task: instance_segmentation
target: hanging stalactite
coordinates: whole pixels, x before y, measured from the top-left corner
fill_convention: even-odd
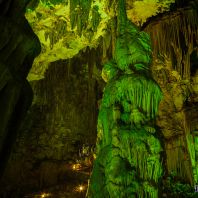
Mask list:
[[[92,0],[74,0],[70,0],[70,19],[71,27],[73,30],[76,26],[77,27],[77,31],[79,36],[81,36],[82,32],[82,30],[87,28],[89,16],[89,12],[90,14]]]
[[[164,17],[160,23],[156,23],[154,22],[149,24],[144,30],[149,33],[151,37],[153,44],[153,54],[155,59],[159,59],[161,55],[166,59],[170,59],[171,63],[171,70],[177,70],[181,76],[185,79],[190,79],[190,56],[195,48],[197,52],[198,39],[197,41],[198,36],[198,32],[197,28],[198,22],[197,12],[195,8],[192,8],[180,11],[179,11],[171,15],[173,16]],[[176,65],[175,63],[176,60]]]

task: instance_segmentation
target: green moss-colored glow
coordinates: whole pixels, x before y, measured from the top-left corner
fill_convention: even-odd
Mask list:
[[[105,107],[109,107],[114,104],[117,103],[122,104],[123,108],[128,108],[124,106],[126,105],[126,101],[130,102],[131,108],[137,108],[142,110],[142,112],[146,113],[146,115],[152,118],[154,118],[155,117],[158,110],[158,105],[161,98],[162,97],[160,88],[159,87],[154,81],[138,74],[131,74],[129,75],[123,75],[116,79],[111,81],[111,83],[108,83],[105,89],[103,97],[103,101],[102,105]]]
[[[101,40],[103,40],[103,57],[107,58],[107,51],[112,45],[112,52],[115,48],[117,49],[114,54],[114,58],[119,64],[119,68],[125,69],[133,62],[135,68],[142,71],[144,67],[148,67],[151,60],[147,51],[150,47],[148,40],[148,36],[143,32],[139,32],[135,26],[127,25],[130,21],[123,19],[125,20],[123,32],[124,34],[117,37],[116,46],[115,43],[116,34],[114,31],[116,23],[114,22],[117,15],[117,1],[101,0],[32,0],[28,5],[26,15],[26,17],[39,39],[41,43],[42,50],[39,56],[35,60],[27,80],[37,80],[43,78],[44,74],[50,63],[59,60],[69,59],[77,55],[82,50],[86,50],[87,47],[92,48],[96,48],[101,44]],[[129,18],[137,24],[144,22],[148,17],[164,10],[168,10],[170,3],[175,0],[166,0],[162,3],[158,0],[142,0],[144,1],[133,0],[135,1],[127,0],[127,4],[134,8],[128,15],[133,12],[133,16]],[[140,12],[139,6],[142,2],[144,10]],[[134,54],[132,59],[127,55],[131,53]],[[128,48],[121,48],[127,44]],[[132,43],[131,37],[135,38]],[[141,58],[142,62],[138,62]],[[154,7],[156,9],[149,9]]]
[[[41,53],[35,60],[32,68],[28,77],[28,80],[37,80],[44,77],[44,74],[50,63],[59,60],[64,60],[69,59],[73,57],[78,54],[82,50],[86,50],[87,47],[92,48],[97,48],[100,43],[101,38],[105,36],[108,24],[110,19],[109,14],[110,11],[105,10],[106,4],[105,0],[100,1],[84,0],[52,1],[54,0],[48,1],[38,0],[38,3],[34,3],[30,4],[28,10],[27,8],[26,17],[32,27],[32,28],[39,38],[41,45],[42,49]]]
[[[150,76],[149,68],[151,61],[151,53],[150,40],[147,34],[139,31],[137,27],[128,20],[125,11],[125,0],[119,0],[118,21],[117,19],[118,29],[115,48],[113,55],[113,60],[104,65],[102,76],[107,83],[104,91],[99,113],[98,121],[97,157],[94,164],[93,171],[90,182],[88,197],[93,198],[101,198],[106,197],[117,198],[119,197],[158,198],[158,183],[163,171],[160,155],[162,148],[159,140],[154,136],[155,130],[152,123],[157,114],[159,103],[162,97],[161,91],[158,85]]]
[[[92,0],[74,0],[70,1],[70,16],[71,28],[74,29],[77,25],[77,31],[80,36],[81,34],[83,29],[86,29],[88,23],[89,15],[89,14],[91,7]]]
[[[178,197],[193,198],[197,198],[197,191],[196,193],[194,187],[189,185],[190,184],[185,184],[177,174],[174,171],[170,173],[164,182],[164,191],[167,195],[169,197]]]

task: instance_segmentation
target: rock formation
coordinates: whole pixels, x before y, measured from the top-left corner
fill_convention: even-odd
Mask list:
[[[22,122],[31,103],[33,94],[30,86],[26,78],[31,67],[34,59],[40,52],[40,45],[39,41],[37,37],[33,32],[27,21],[24,16],[25,12],[25,8],[28,2],[23,2],[16,0],[10,0],[8,1],[4,0],[0,2],[0,30],[1,34],[0,39],[0,121],[0,168],[0,177],[1,177],[13,143],[15,141],[17,133],[18,133],[22,125]]]
[[[158,194],[159,182],[163,173],[162,163],[160,155],[162,148],[160,141],[154,134],[157,133],[154,127],[155,119],[158,110],[158,106],[162,96],[160,88],[150,75],[151,53],[150,40],[148,35],[144,32],[139,31],[137,27],[128,20],[125,11],[125,1],[120,0],[118,6],[118,17],[117,21],[118,27],[115,50],[113,54],[113,60],[105,65],[103,69],[103,77],[107,82],[104,92],[99,112],[98,123],[97,156],[95,161],[88,191],[88,197],[93,198],[111,197],[113,198],[122,197],[157,198]]]
[[[197,167],[198,153],[198,124],[198,69],[197,65],[198,33],[197,0],[141,0],[126,0],[127,19],[123,11],[118,13],[118,0],[33,0],[24,2],[17,0],[0,0],[0,132],[0,172],[4,174],[0,182],[0,197],[19,197],[52,186],[56,189],[61,181],[67,186],[69,178],[67,164],[79,160],[81,146],[85,144],[94,145],[96,140],[96,130],[98,130],[97,144],[97,156],[92,176],[88,196],[93,197],[97,195],[102,197],[109,196],[128,196],[151,197],[186,198],[191,198],[197,195],[193,189],[198,179]],[[40,44],[31,27],[41,42],[41,53],[34,61],[31,69],[33,58],[40,52]],[[26,112],[32,101],[32,87],[34,95],[33,102],[26,116]],[[99,176],[106,182],[103,187],[99,180]],[[161,95],[163,96],[158,108]],[[96,126],[98,116],[98,129]]]

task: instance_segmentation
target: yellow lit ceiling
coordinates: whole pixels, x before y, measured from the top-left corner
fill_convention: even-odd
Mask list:
[[[33,0],[26,12],[26,17],[35,32],[40,40],[42,48],[41,54],[35,59],[33,66],[28,77],[28,80],[37,80],[43,78],[46,70],[50,62],[52,62],[63,59],[68,59],[78,54],[80,50],[86,49],[88,47],[95,48],[99,45],[101,38],[109,34],[108,30],[111,21],[116,16],[117,4],[117,0],[72,0],[72,4],[69,0]],[[134,0],[127,0],[126,5],[128,17],[130,19],[140,27],[149,17],[154,16],[161,12],[168,10],[170,6],[175,0]]]

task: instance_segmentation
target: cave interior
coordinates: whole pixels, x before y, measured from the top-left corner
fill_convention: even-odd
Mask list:
[[[198,0],[23,0],[0,0],[0,198],[37,198],[42,197],[63,198],[198,198]]]

